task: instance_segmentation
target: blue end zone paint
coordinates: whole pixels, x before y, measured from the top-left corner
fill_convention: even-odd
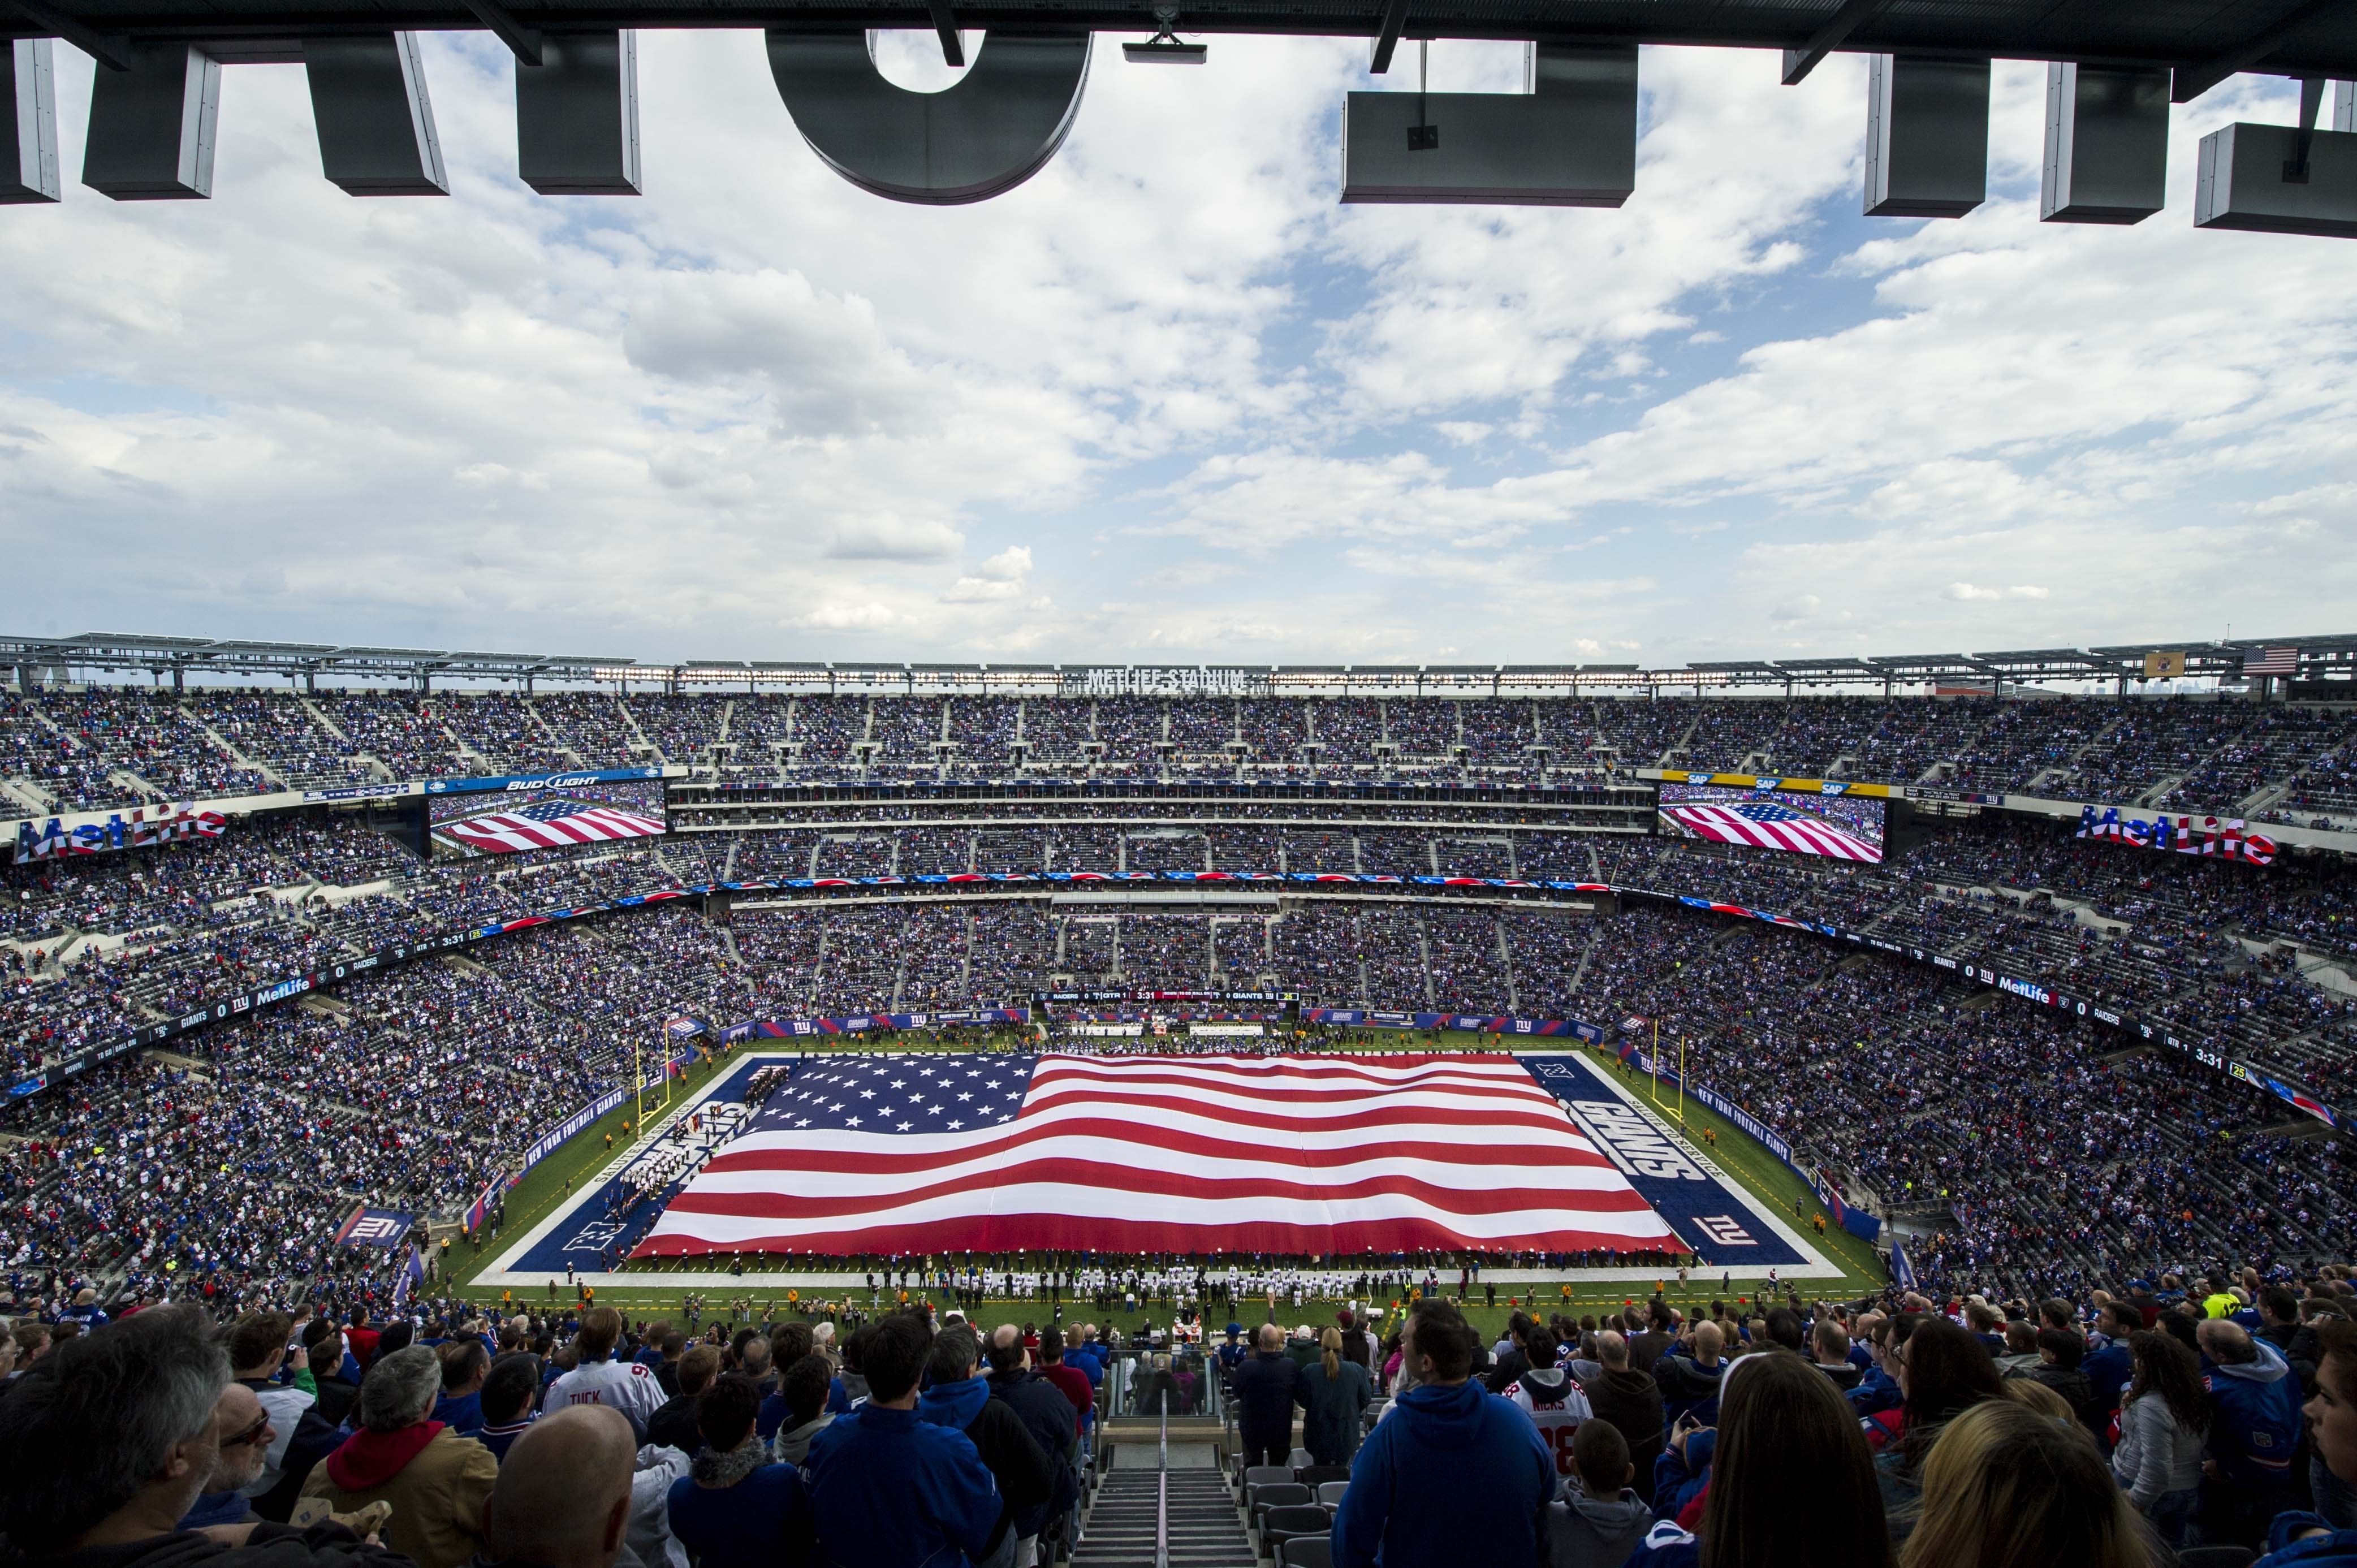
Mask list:
[[[1794,1244],[1792,1233],[1729,1176],[1692,1156],[1663,1132],[1602,1065],[1580,1055],[1516,1058],[1540,1085],[1563,1102],[1587,1136],[1640,1194],[1705,1261],[1707,1268],[1752,1274],[1824,1261]]]
[[[667,1189],[653,1202],[640,1204],[623,1220],[608,1219],[605,1211],[608,1198],[620,1191],[623,1184],[618,1177],[583,1189],[575,1196],[558,1220],[528,1251],[506,1263],[510,1272],[550,1272],[561,1276],[569,1262],[581,1273],[601,1273],[608,1268],[607,1251],[653,1210],[656,1204],[668,1202],[675,1188]],[[714,1083],[698,1091],[699,1103],[740,1102],[752,1075],[761,1068],[780,1065],[792,1059],[770,1055],[746,1059]],[[615,1158],[622,1162],[623,1150],[618,1147]]]

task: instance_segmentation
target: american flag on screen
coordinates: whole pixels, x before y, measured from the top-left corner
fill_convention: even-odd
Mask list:
[[[2265,647],[2246,650],[2243,669],[2244,675],[2298,675],[2298,650],[2291,647]]]
[[[667,831],[662,820],[612,807],[561,800],[540,802],[513,811],[455,821],[436,829],[471,847],[494,854],[662,835]]]
[[[1049,1057],[856,1058],[803,1067],[674,1199],[636,1256],[664,1257],[742,1250],[924,1255],[972,1250],[1331,1253],[1469,1248],[1567,1251],[1678,1247],[1674,1233],[1519,1063],[1450,1057],[1329,1058]]]
[[[1661,805],[1661,815],[1675,824],[1710,842],[1772,848],[1846,860],[1880,863],[1882,856],[1881,845],[1834,822],[1772,801],[1730,801]]]

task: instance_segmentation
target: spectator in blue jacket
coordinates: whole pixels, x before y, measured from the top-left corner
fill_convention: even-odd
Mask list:
[[[2205,1540],[2256,1545],[2274,1515],[2287,1508],[2293,1496],[2292,1461],[2301,1431],[2297,1380],[2282,1354],[2227,1318],[2204,1319],[2197,1328],[2205,1385],[2212,1400],[2205,1494],[2200,1524]]]
[[[2135,1372],[2129,1337],[2143,1330],[2141,1315],[2124,1304],[2107,1302],[2097,1314],[2095,1325],[2100,1345],[2086,1356],[2080,1365],[2089,1382],[2092,1404],[2089,1426],[2100,1444],[2107,1444],[2111,1414],[2120,1408],[2122,1393]]]
[[[1706,1318],[1692,1326],[1688,1353],[1663,1354],[1654,1364],[1653,1375],[1663,1395],[1666,1418],[1673,1425],[1689,1413],[1704,1424],[1715,1424],[1720,1382],[1727,1367],[1721,1356],[1726,1332],[1717,1322]]]
[[[503,1464],[513,1444],[535,1419],[540,1391],[540,1358],[529,1352],[509,1352],[500,1356],[487,1373],[479,1399],[484,1424],[478,1439]]]
[[[1859,1320],[1860,1343],[1867,1348],[1869,1363],[1858,1384],[1846,1394],[1854,1412],[1862,1420],[1899,1409],[1904,1402],[1904,1393],[1889,1367],[1895,1343],[1903,1343],[1902,1326],[1910,1332],[1916,1319],[1910,1315],[1903,1314],[1893,1316],[1863,1314]]]
[[[1473,1563],[1523,1568],[1546,1562],[1545,1509],[1557,1489],[1556,1465],[1526,1413],[1470,1380],[1480,1339],[1451,1303],[1425,1297],[1410,1311],[1401,1355],[1416,1385],[1397,1398],[1360,1449],[1330,1535],[1330,1555],[1336,1568],[1412,1568]]]
[[[866,1328],[861,1359],[870,1391],[867,1402],[836,1419],[814,1438],[802,1477],[818,1537],[818,1560],[835,1568],[864,1568],[885,1563],[899,1568],[953,1568],[989,1563],[996,1549],[1011,1558],[1012,1535],[996,1483],[973,1441],[957,1428],[919,1419],[917,1384],[930,1348],[930,1327],[919,1316],[896,1313]]]
[[[803,1561],[807,1552],[807,1505],[800,1476],[793,1465],[770,1461],[769,1448],[755,1430],[761,1397],[752,1380],[739,1373],[715,1378],[697,1397],[696,1420],[702,1444],[689,1475],[673,1483],[668,1495],[669,1527],[704,1568],[774,1568]]]
[[[2336,1479],[2357,1487],[2357,1325],[2341,1318],[2323,1317],[2315,1326],[2320,1353],[2315,1394],[2304,1408],[2317,1457]],[[2320,1515],[2310,1512],[2284,1512],[2274,1520],[2266,1542],[2268,1552],[2256,1568],[2357,1568],[2357,1530],[2336,1530]]]
[[[480,1340],[470,1337],[446,1342],[436,1348],[441,1369],[442,1391],[431,1416],[464,1437],[479,1437],[485,1424],[479,1396],[491,1361]]]

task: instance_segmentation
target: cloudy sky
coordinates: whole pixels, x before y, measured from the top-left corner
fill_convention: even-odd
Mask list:
[[[117,630],[678,658],[1540,661],[1910,652],[2357,629],[2357,249],[2341,241],[2194,232],[2189,217],[2197,139],[2227,121],[2290,119],[2290,84],[2240,78],[2175,113],[2167,212],[2126,231],[2037,223],[2043,68],[1997,68],[1989,203],[1961,222],[1859,218],[1864,65],[1839,56],[1790,90],[1768,53],[1646,50],[1638,194],[1620,211],[1339,206],[1337,125],[1347,90],[1414,88],[1413,67],[1369,82],[1361,41],[1214,38],[1203,70],[1129,68],[1103,38],[1071,138],[1039,177],[995,202],[936,210],[867,197],[823,168],[792,128],[753,33],[642,35],[643,198],[540,199],[515,180],[511,66],[488,38],[436,35],[425,46],[452,198],[354,200],[323,181],[300,67],[227,70],[212,201],[116,205],[77,183],[92,66],[58,46],[65,203],[0,210],[0,634]],[[1519,81],[1519,45],[1436,46],[1435,90],[1504,90]],[[895,81],[931,88],[948,80],[930,38],[891,35],[880,50]]]

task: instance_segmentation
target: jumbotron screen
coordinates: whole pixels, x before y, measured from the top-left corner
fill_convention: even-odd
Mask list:
[[[509,854],[597,844],[661,836],[668,831],[664,787],[661,781],[592,781],[507,793],[456,794],[433,798],[431,832],[436,856]]]
[[[1883,861],[1886,808],[1881,800],[1665,782],[1661,787],[1657,817],[1660,832],[1669,836],[1875,864]]]

